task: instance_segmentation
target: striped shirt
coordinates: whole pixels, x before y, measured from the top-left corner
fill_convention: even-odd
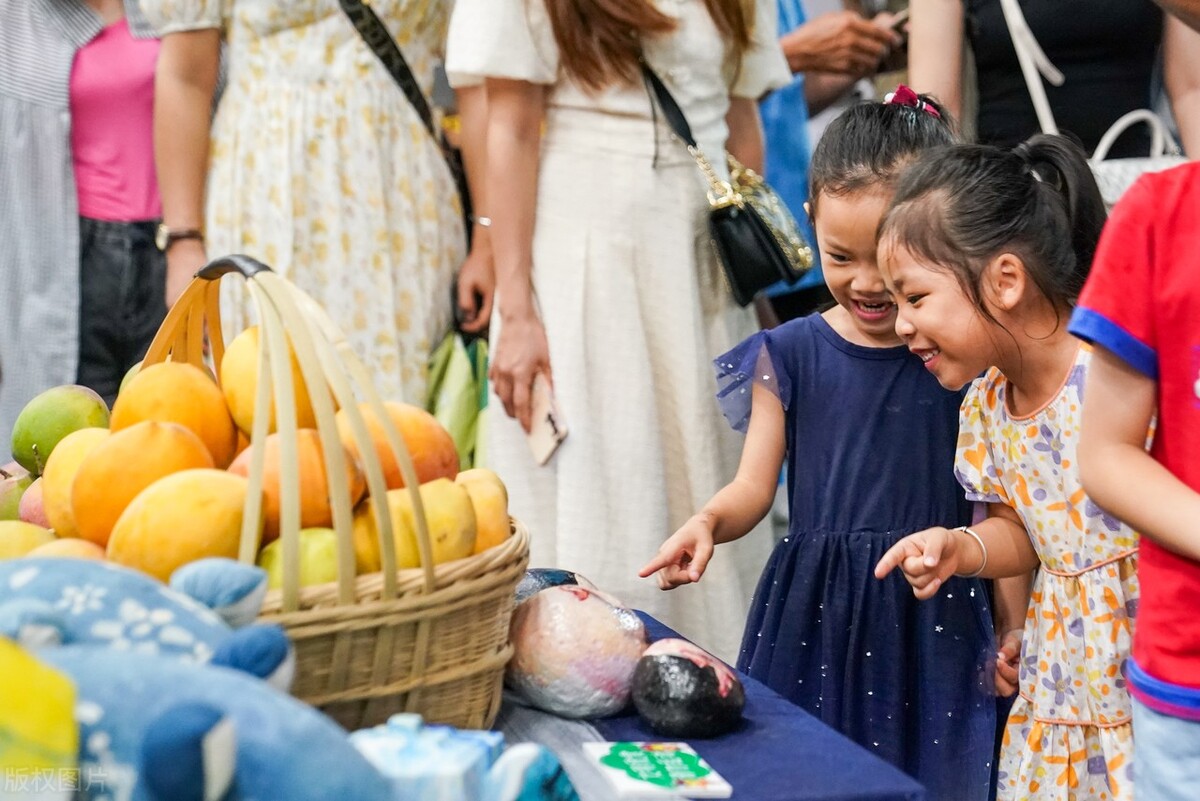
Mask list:
[[[5,461],[12,425],[23,404],[43,389],[76,381],[79,331],[79,242],[77,200],[70,149],[69,82],[74,53],[102,30],[101,19],[81,0],[0,0],[0,461]],[[151,39],[154,35],[134,0],[125,0],[126,14],[134,37]]]

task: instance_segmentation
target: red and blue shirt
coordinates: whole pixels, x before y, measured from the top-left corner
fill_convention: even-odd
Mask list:
[[[1105,348],[1156,382],[1158,390],[1157,427],[1150,455],[1193,490],[1200,493],[1200,164],[1195,163],[1143,177],[1121,198],[1104,229],[1090,276],[1070,324],[1071,333]],[[1130,690],[1141,702],[1165,714],[1200,720],[1200,564],[1145,539],[1141,541],[1139,563],[1141,594],[1132,657],[1126,669]]]

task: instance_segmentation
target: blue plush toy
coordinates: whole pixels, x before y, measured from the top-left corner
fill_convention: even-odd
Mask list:
[[[69,646],[41,651],[40,658],[67,675],[76,684],[76,717],[79,723],[81,801],[325,801],[341,799],[360,801],[393,801],[392,785],[351,745],[345,732],[326,716],[257,679],[231,667],[191,663],[160,654],[131,654],[98,646]],[[271,637],[272,628],[262,627],[255,637]]]
[[[138,571],[96,560],[45,558],[26,558],[0,562],[0,633],[31,649],[60,645],[101,645],[116,651],[172,656],[185,661],[225,663],[232,658],[255,675],[269,679],[283,690],[289,686],[294,662],[287,639],[279,632],[264,640],[249,626],[239,632],[230,626],[253,622],[266,590],[266,571],[226,559],[206,559],[185,566],[173,575],[171,588]],[[249,653],[231,654],[254,649],[254,663],[248,661]]]
[[[294,662],[288,637],[279,626],[249,624],[256,618],[266,586],[265,571],[224,559],[200,560],[176,571],[169,587],[141,573],[108,563],[89,560],[28,558],[0,562],[0,635],[16,641],[75,686],[74,716],[78,727],[78,789],[73,801],[407,801],[415,788],[431,786],[458,754],[452,746],[473,738],[489,744],[465,801],[566,801],[576,797],[553,755],[541,748],[518,748],[497,758],[500,736],[478,732],[452,736],[442,727],[429,727],[439,738],[422,757],[423,769],[397,783],[396,763],[381,772],[332,720],[279,690],[288,687]],[[5,756],[3,742],[16,731],[0,709],[0,757]]]

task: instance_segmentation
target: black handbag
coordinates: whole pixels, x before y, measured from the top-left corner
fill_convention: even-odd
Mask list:
[[[708,201],[710,205],[708,224],[710,235],[734,299],[741,306],[748,305],[759,292],[780,281],[794,282],[813,266],[813,254],[789,209],[762,177],[727,154],[730,181],[721,179],[697,145],[685,116],[666,86],[650,68],[642,64],[643,75],[674,133],[684,142],[709,184]]]
[[[371,8],[360,0],[339,0],[340,6],[364,41],[387,70],[418,114],[431,137],[437,142],[456,185],[461,203],[464,220],[464,229],[469,242],[472,226],[470,197],[460,153],[449,145],[444,136],[440,135],[435,126],[431,108],[401,51],[386,27]]]

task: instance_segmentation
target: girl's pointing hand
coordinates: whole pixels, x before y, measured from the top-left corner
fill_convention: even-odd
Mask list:
[[[912,534],[902,539],[886,552],[875,567],[875,578],[882,579],[895,569],[900,568],[906,579],[912,586],[916,597],[923,600],[933,596],[945,580],[956,573],[959,566],[957,532],[940,527],[936,527]]]

